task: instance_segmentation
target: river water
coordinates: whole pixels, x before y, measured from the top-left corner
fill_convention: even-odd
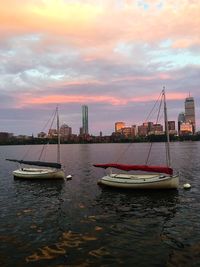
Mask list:
[[[41,146],[2,146],[0,156],[0,267],[21,267],[28,266],[47,267],[80,266],[84,267],[91,266],[146,266],[150,267],[159,266],[182,266],[200,266],[200,142],[176,142],[171,144],[171,153],[174,170],[180,172],[180,188],[176,190],[152,191],[143,191],[117,190],[98,187],[97,180],[104,175],[104,170],[92,167],[94,163],[103,163],[120,160],[124,163],[144,164],[149,144],[97,144],[61,145],[62,160],[66,168],[66,175],[73,175],[72,180],[66,181],[25,181],[13,179],[12,171],[19,167],[14,163],[5,161],[5,158],[21,158],[29,149],[29,153],[26,159],[34,159],[35,155],[41,150]],[[163,164],[165,157],[164,143],[155,143],[152,148],[150,163],[155,164]],[[56,145],[50,145],[46,159],[50,161],[55,159]],[[192,186],[190,190],[184,190],[182,186],[188,181]]]

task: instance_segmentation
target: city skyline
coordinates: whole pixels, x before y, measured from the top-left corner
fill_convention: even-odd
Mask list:
[[[1,3],[0,16],[0,53],[1,59],[0,76],[0,132],[11,132],[18,134],[36,135],[42,128],[57,104],[59,105],[61,122],[70,125],[75,133],[79,133],[79,129],[82,123],[80,106],[88,105],[90,111],[89,124],[91,134],[97,135],[101,131],[105,134],[110,134],[113,130],[115,121],[125,121],[129,126],[133,123],[139,125],[145,118],[163,87],[166,86],[166,92],[169,120],[177,120],[178,114],[184,110],[184,99],[190,95],[195,99],[196,130],[200,130],[200,96],[198,92],[200,85],[200,60],[199,56],[200,46],[199,26],[200,22],[200,1],[180,0],[176,1],[168,0],[90,0],[84,1],[72,0],[25,0],[8,0]]]
[[[197,132],[199,133],[200,131],[196,130],[195,105],[195,101],[193,97],[190,96],[185,98],[185,111],[179,113],[176,120],[168,120],[169,130],[170,130],[170,134],[175,135],[180,135],[178,136],[191,134],[193,135]],[[157,133],[158,134],[164,133],[165,130],[164,121],[162,123],[162,119],[156,122],[152,117],[147,120],[143,121],[138,124],[132,123],[128,125],[126,121],[117,121],[113,122],[113,130],[109,133],[104,135],[111,135],[114,133],[120,133],[125,135],[134,135],[134,136],[138,135],[140,136]],[[81,110],[81,116],[82,124],[79,129],[79,133],[75,133],[70,125],[66,124],[65,122],[61,122],[60,127],[60,133],[64,136],[69,136],[73,135],[82,136],[96,136],[103,135],[101,129],[98,134],[90,133],[89,128],[89,122],[88,105],[82,105]],[[52,137],[57,134],[57,130],[53,127],[49,129],[46,127],[46,133],[44,129],[40,132],[36,133],[37,136],[41,138],[49,136]],[[5,131],[1,132],[0,133],[4,134],[5,133],[13,135],[15,133],[9,133]],[[21,136],[25,134],[20,133]],[[141,134],[138,133],[141,132]]]

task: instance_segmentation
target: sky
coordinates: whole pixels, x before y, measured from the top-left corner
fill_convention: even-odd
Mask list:
[[[111,134],[114,130],[114,124],[118,121],[124,121],[128,127],[134,124],[139,125],[143,123],[164,85],[166,90],[168,113],[168,119],[177,121],[178,114],[184,110],[184,99],[189,96],[194,96],[197,131],[200,127],[200,0],[48,0],[0,0],[0,132],[9,132],[17,135],[22,134],[35,135],[42,130],[44,125],[58,104],[60,115],[60,121],[72,127],[72,132],[78,134],[82,123],[81,114],[81,105],[87,105],[89,113],[89,133],[97,136],[101,130],[104,135]]]

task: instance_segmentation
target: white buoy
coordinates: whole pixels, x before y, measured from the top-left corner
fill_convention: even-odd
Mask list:
[[[190,189],[191,187],[192,186],[188,183],[187,183],[183,185],[183,188],[186,189]]]
[[[67,175],[66,178],[67,180],[71,180],[72,179],[72,175]]]

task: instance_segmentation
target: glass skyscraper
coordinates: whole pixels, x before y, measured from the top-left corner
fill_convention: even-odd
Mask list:
[[[89,133],[88,128],[88,106],[84,105],[82,107],[82,132],[83,134],[87,134]]]

